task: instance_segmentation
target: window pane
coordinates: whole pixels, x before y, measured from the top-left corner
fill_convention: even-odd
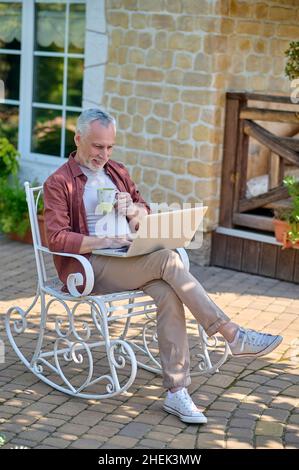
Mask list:
[[[83,59],[74,59],[68,58],[68,72],[67,95],[67,106],[74,106],[81,107],[82,103],[82,94],[83,80],[84,66]]]
[[[0,2],[0,48],[13,49],[20,49],[21,45],[21,3],[8,3]]]
[[[15,54],[0,54],[0,79],[3,80],[5,89],[5,98],[19,100],[19,88],[20,66],[20,56]]]
[[[85,29],[85,4],[74,4],[70,6],[69,21],[69,37],[68,52],[77,53],[84,53]]]
[[[0,104],[0,137],[6,137],[16,148],[18,145],[18,130],[19,112],[19,108],[15,106]]]
[[[64,63],[63,58],[49,57],[35,57],[34,76],[34,85],[33,100],[36,102],[56,104],[62,104],[63,84],[63,73]]]
[[[61,111],[42,109],[33,108],[32,133],[32,152],[56,156],[60,156],[61,134],[62,118]]]
[[[65,146],[64,157],[67,158],[72,151],[76,150],[76,147],[74,142],[74,138],[76,126],[77,119],[80,114],[80,113],[71,112],[67,112],[66,115],[65,137]]]
[[[65,4],[54,3],[48,4],[39,4],[36,5],[35,18],[36,25],[35,26],[36,35],[35,42],[35,50],[62,52],[64,51],[65,33],[65,27],[66,17],[65,12],[66,8]]]

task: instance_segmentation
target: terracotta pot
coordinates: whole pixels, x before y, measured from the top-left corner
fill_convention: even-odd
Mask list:
[[[12,240],[22,242],[22,243],[33,244],[31,229],[29,228],[23,236],[18,235],[17,233],[13,232],[8,233],[8,237]],[[41,238],[42,245],[46,247],[48,246],[47,241],[46,233],[44,223],[44,219],[43,215],[38,215],[38,221]]]
[[[283,244],[283,248],[286,248],[299,247],[299,242],[298,242],[294,244],[289,241],[287,235],[290,230],[291,230],[291,226],[285,221],[277,219],[274,219],[273,222],[274,226],[274,230],[276,239],[278,242]]]

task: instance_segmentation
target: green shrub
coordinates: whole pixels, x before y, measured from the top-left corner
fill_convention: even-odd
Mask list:
[[[288,233],[288,240],[294,244],[299,242],[299,181],[293,176],[286,176],[283,181],[284,186],[288,189],[288,194],[291,199],[291,207],[274,211],[275,218],[285,221],[290,225],[291,229]]]
[[[6,441],[6,438],[4,434],[0,434],[0,447],[4,445]]]
[[[286,55],[288,59],[285,68],[285,73],[286,75],[291,81],[297,78],[299,78],[299,41],[291,41],[289,47],[285,52],[285,56]]]
[[[25,191],[23,186],[16,176],[11,183],[4,179],[0,180],[0,230],[5,233],[15,232],[20,236],[24,236],[30,225],[28,210]],[[38,205],[38,213],[42,213],[43,205],[42,201],[40,198]],[[36,181],[32,184],[35,186],[38,185]]]
[[[12,144],[3,136],[0,140],[0,178],[7,178],[11,174],[16,175],[19,169],[19,160],[20,154],[16,149],[13,144]]]

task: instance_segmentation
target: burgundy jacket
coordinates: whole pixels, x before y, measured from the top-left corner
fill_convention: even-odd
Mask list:
[[[45,222],[49,251],[79,254],[80,248],[84,235],[89,235],[85,209],[83,199],[84,189],[87,179],[80,168],[78,164],[74,159],[76,152],[72,152],[69,157],[68,161],[47,178],[44,184],[44,212]],[[141,196],[124,165],[113,160],[109,160],[104,167],[106,174],[110,176],[120,192],[129,192],[134,203],[143,204],[149,213],[150,208]],[[80,262],[73,258],[54,255],[54,263],[60,279],[64,285],[63,291],[66,291],[66,281],[69,274],[81,272],[84,277],[84,271]],[[88,259],[92,253],[82,255]],[[84,286],[79,289],[83,291]]]

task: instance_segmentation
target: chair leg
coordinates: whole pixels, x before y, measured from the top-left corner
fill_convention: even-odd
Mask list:
[[[222,336],[222,346],[220,343],[220,339],[216,336],[208,337],[201,325],[198,325],[199,339],[199,346],[200,352],[196,356],[199,360],[198,365],[199,371],[191,372],[191,376],[196,376],[208,373],[208,374],[212,374],[219,371],[219,368],[223,365],[227,358],[229,353],[229,348],[227,343]],[[217,357],[215,358],[211,356],[208,347],[215,352],[217,352]]]
[[[8,309],[5,316],[5,323],[6,333],[10,343],[14,351],[27,368],[34,372],[33,367],[31,364],[23,354],[19,348],[14,338],[14,334],[18,335],[24,333],[27,328],[27,318],[29,314],[41,296],[40,288],[37,286],[36,294],[32,302],[29,307],[25,310],[17,306],[13,306]],[[11,318],[14,313],[19,315],[20,318],[14,319],[12,324],[12,320]]]
[[[112,381],[107,387],[107,390],[111,393],[118,394],[129,388],[135,379],[137,371],[137,363],[135,354],[128,342],[123,339],[118,338],[114,340],[110,339],[109,327],[108,323],[107,310],[104,303],[100,298],[95,298],[93,301],[94,306],[93,313],[93,320],[96,327],[104,339],[107,358],[109,365]],[[131,364],[131,373],[129,379],[124,386],[120,387],[118,376],[118,370],[124,368],[126,364],[126,359],[128,357]]]
[[[42,291],[40,294],[41,312],[39,330],[39,335],[36,346],[35,350],[30,363],[31,367],[35,367],[36,361],[38,360],[41,350],[44,338],[44,336],[46,325],[47,315],[45,299],[45,295]]]

